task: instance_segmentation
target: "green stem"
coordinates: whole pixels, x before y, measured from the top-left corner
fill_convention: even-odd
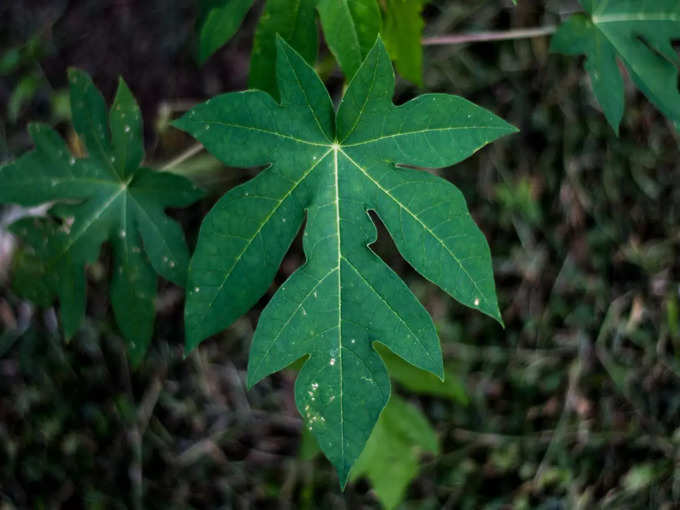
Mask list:
[[[186,150],[170,161],[161,168],[164,172],[182,163],[186,160],[201,152],[204,148],[202,144],[198,143],[191,146]]]

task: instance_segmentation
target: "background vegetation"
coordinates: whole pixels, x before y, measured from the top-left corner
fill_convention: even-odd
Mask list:
[[[420,475],[409,488],[403,508],[676,508],[680,501],[680,180],[679,137],[667,120],[627,81],[626,110],[618,139],[599,111],[579,59],[548,54],[549,37],[525,40],[426,47],[423,90],[460,94],[520,127],[521,133],[495,143],[463,163],[440,172],[463,189],[474,217],[490,241],[505,331],[488,318],[461,307],[418,276],[402,261],[383,229],[376,250],[400,273],[433,315],[441,337],[447,369],[458,374],[466,387],[467,402],[415,394],[396,385],[395,391],[425,412],[439,436],[441,455],[422,455]],[[301,421],[293,403],[293,371],[275,374],[247,393],[244,386],[247,356],[254,325],[267,297],[240,321],[183,360],[182,290],[164,282],[159,292],[156,334],[150,353],[138,371],[130,368],[107,302],[108,256],[89,268],[88,320],[69,345],[62,342],[54,309],[38,310],[11,293],[11,255],[22,248],[0,229],[0,508],[372,508],[379,505],[369,483],[360,478],[341,493],[329,462],[301,454]],[[246,88],[252,31],[263,4],[259,1],[234,39],[200,69],[193,58],[195,1],[81,2],[31,0],[0,5],[0,161],[11,159],[31,147],[24,125],[30,120],[50,121],[70,140],[66,66],[85,68],[111,102],[119,74],[124,76],[144,112],[147,160],[159,168],[190,147],[192,140],[168,126],[168,121],[197,102],[221,92]],[[426,6],[426,36],[473,31],[554,25],[577,6],[569,2],[438,1]],[[177,213],[193,246],[200,220],[221,192],[255,174],[223,167],[203,152],[172,167],[211,191],[201,203]],[[341,91],[342,78],[325,51],[319,66],[336,98]],[[282,265],[277,285],[302,262],[301,245],[297,241]],[[400,80],[397,101],[407,100],[420,90]],[[0,208],[2,226],[10,222],[18,209]]]

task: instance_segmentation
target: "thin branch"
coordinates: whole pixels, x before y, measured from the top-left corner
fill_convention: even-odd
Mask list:
[[[182,163],[186,160],[190,158],[203,150],[203,145],[199,143],[191,146],[186,150],[170,161],[164,165],[161,169],[166,171]]]
[[[449,45],[502,40],[512,40],[546,36],[554,33],[557,27],[551,25],[543,27],[522,29],[503,31],[495,31],[471,33],[455,35],[447,35],[424,38],[421,43],[426,46],[441,45]]]
[[[537,487],[551,459],[557,444],[564,439],[567,426],[567,421],[575,404],[575,396],[577,391],[577,387],[582,371],[582,361],[578,358],[572,362],[568,372],[568,385],[563,407],[557,426],[540,463],[534,474],[532,485]]]

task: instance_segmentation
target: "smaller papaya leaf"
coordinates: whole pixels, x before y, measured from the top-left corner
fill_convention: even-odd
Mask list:
[[[339,64],[348,82],[352,78],[371,48],[381,28],[382,23],[380,9],[376,0],[319,0],[317,7],[326,42]]]
[[[488,244],[471,217],[461,192],[451,183],[433,174],[401,166],[442,167],[458,163],[497,138],[516,132],[515,128],[486,110],[459,97],[443,94],[424,94],[400,106],[393,105],[394,75],[389,57],[379,37],[349,85],[336,113],[321,78],[282,38],[278,38],[277,73],[280,104],[261,90],[223,94],[197,106],[173,124],[193,135],[220,160],[232,167],[268,166],[253,179],[227,192],[204,218],[190,266],[185,314],[188,350],[197,346],[204,338],[223,329],[257,302],[270,286],[284,256],[307,216],[303,244],[306,261],[277,291],[261,315],[251,346],[248,370],[248,386],[304,357],[295,388],[297,405],[324,452],[336,467],[342,487],[390,394],[388,373],[374,346],[378,341],[408,362],[441,378],[443,367],[438,338],[429,315],[401,279],[369,248],[378,233],[367,212],[373,209],[382,220],[400,252],[415,269],[460,302],[501,322]]]
[[[439,441],[436,433],[420,410],[393,394],[381,415],[361,455],[352,469],[351,476],[352,481],[364,475],[370,482],[377,497],[384,507],[389,510],[395,509],[403,499],[408,486],[419,474],[420,456],[424,453],[439,454]]]
[[[200,65],[204,64],[218,49],[229,41],[237,31],[251,6],[254,0],[199,0],[199,16],[197,20],[198,41],[197,48],[197,59]]]
[[[0,167],[0,203],[13,203],[28,206],[55,201],[46,218],[22,218],[10,228],[27,243],[27,259],[16,264],[15,288],[42,304],[59,300],[63,331],[67,340],[77,331],[84,315],[86,302],[85,265],[95,262],[103,242],[109,241],[113,247],[114,265],[111,289],[111,301],[116,321],[128,343],[133,364],[140,362],[152,337],[157,274],[181,286],[185,283],[189,254],[181,227],[163,213],[166,207],[185,207],[199,199],[203,193],[188,180],[178,175],[155,171],[139,166],[144,156],[141,115],[137,104],[122,78],[109,115],[103,98],[86,73],[72,68],[69,75],[73,122],[76,132],[85,141],[89,154],[87,158],[75,158],[57,132],[43,124],[28,125],[36,148],[11,163]]]
[[[678,88],[678,68],[680,64],[680,57],[671,44],[673,40],[680,38],[680,3],[676,0],[623,0],[615,2],[600,2],[593,0],[580,0],[586,14],[573,15],[559,27],[551,42],[551,51],[569,55],[586,54],[586,69],[590,77],[594,92],[609,123],[617,134],[624,107],[623,81],[617,63],[617,58],[622,61],[635,84],[660,111],[680,130],[680,92]]]
[[[303,56],[310,65],[314,64],[318,51],[318,36],[315,15],[318,11],[327,44],[348,80],[352,78],[382,28],[388,50],[401,75],[417,84],[422,85],[422,50],[420,42],[423,24],[420,14],[424,0],[387,0],[386,11],[386,24],[382,27],[381,10],[376,0],[268,0],[256,27],[250,63],[249,88],[266,91],[278,100],[275,68],[276,54],[275,38],[277,33]],[[252,0],[203,0],[197,25],[199,34],[198,49],[198,60],[201,65],[220,47],[232,37],[252,4]]]
[[[316,25],[316,13],[315,9],[317,0],[301,0],[293,2],[289,0],[267,0],[263,13],[258,22],[255,34],[251,56],[249,82],[249,88],[264,90],[278,100],[275,71],[276,53],[276,38],[277,34],[282,37],[301,54],[307,63],[314,65],[318,50],[318,33]]]
[[[384,39],[386,47],[400,75],[420,86],[423,86],[422,67],[422,61],[423,55],[421,41],[424,24],[421,13],[423,7],[427,0],[384,0],[383,4],[384,21],[381,34]]]

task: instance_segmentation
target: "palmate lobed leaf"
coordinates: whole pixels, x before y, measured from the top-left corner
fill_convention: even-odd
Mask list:
[[[680,38],[680,3],[676,0],[625,0],[615,1],[581,0],[586,13],[573,15],[558,29],[551,42],[551,51],[570,55],[585,54],[587,58],[585,66],[590,77],[594,92],[610,125],[618,133],[624,107],[624,97],[623,82],[616,60],[622,61],[636,85],[674,124],[680,131],[680,92],[678,88],[678,69],[680,57],[671,44],[672,40]]]
[[[336,113],[323,83],[302,57],[280,38],[276,63],[280,105],[260,90],[224,94],[198,106],[174,123],[194,136],[213,154],[230,166],[249,167],[270,164],[253,179],[229,191],[205,217],[190,265],[185,319],[188,349],[227,326],[247,310],[267,291],[285,254],[306,217],[303,240],[306,262],[281,286],[262,313],[252,343],[248,369],[248,386],[302,357],[308,357],[296,379],[296,404],[325,454],[336,467],[343,486],[391,392],[387,371],[372,343],[379,342],[410,363],[440,377],[444,376],[438,337],[428,313],[397,275],[369,248],[377,231],[367,212],[373,209],[385,224],[402,255],[422,274],[463,304],[479,310],[500,321],[488,243],[469,215],[462,193],[450,183],[427,172],[399,167],[398,163],[437,168],[460,162],[489,142],[517,130],[489,112],[461,98],[442,94],[423,95],[398,107],[393,105],[394,73],[382,42],[378,39],[354,77]]]
[[[76,132],[86,143],[89,153],[88,158],[75,158],[56,131],[46,125],[36,124],[28,126],[36,148],[0,169],[0,203],[15,203],[27,206],[54,201],[47,218],[23,218],[11,227],[30,246],[29,262],[17,266],[21,272],[15,279],[15,288],[30,296],[39,296],[43,305],[58,298],[64,334],[69,339],[77,330],[85,313],[86,295],[85,265],[96,261],[103,242],[109,241],[113,247],[114,267],[111,288],[111,300],[117,323],[128,342],[133,363],[140,362],[152,337],[157,274],[181,286],[185,283],[189,254],[181,227],[164,214],[165,207],[185,207],[202,196],[202,192],[184,177],[140,167],[144,154],[141,116],[136,101],[122,79],[109,115],[103,98],[86,73],[72,68],[69,75],[73,121]]]

